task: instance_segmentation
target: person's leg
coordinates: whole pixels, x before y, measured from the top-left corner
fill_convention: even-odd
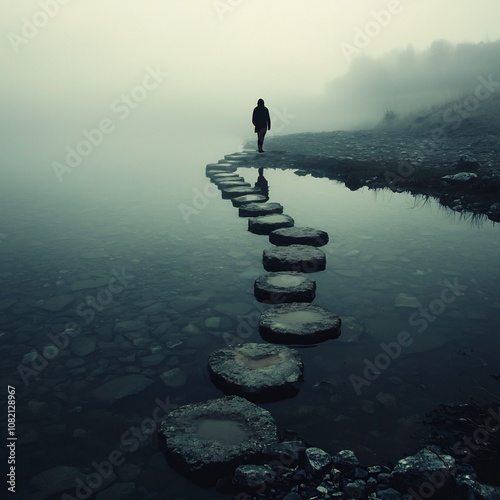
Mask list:
[[[263,128],[258,130],[258,148],[259,152],[263,152],[263,148],[264,138],[267,130],[265,129],[267,128]]]

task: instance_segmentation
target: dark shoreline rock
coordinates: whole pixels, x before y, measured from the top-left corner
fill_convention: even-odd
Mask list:
[[[253,166],[295,170],[298,175],[310,175],[339,181],[354,190],[364,187],[371,189],[389,189],[395,192],[407,192],[415,196],[437,199],[441,205],[472,216],[479,215],[498,222],[500,217],[491,217],[488,212],[491,205],[500,202],[500,142],[498,136],[470,133],[445,136],[432,147],[428,147],[430,136],[425,134],[415,134],[398,130],[372,129],[368,130],[303,133],[272,137],[268,142],[268,149],[265,155],[249,153],[246,161]],[[476,179],[470,182],[454,184],[442,181],[443,176],[452,175],[465,170],[478,174]]]

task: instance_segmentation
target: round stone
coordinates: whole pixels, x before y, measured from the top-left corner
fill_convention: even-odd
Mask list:
[[[239,208],[239,217],[255,217],[273,214],[282,214],[283,210],[283,206],[279,203],[273,202],[266,202],[262,203],[248,203],[244,205]]]
[[[223,199],[230,199],[245,195],[254,194],[261,194],[261,190],[257,187],[245,186],[239,187],[233,187],[225,188],[221,190]]]
[[[232,187],[250,187],[250,183],[246,182],[243,180],[225,180],[214,183],[218,186],[218,188],[221,190]]]
[[[244,205],[252,203],[253,204],[260,204],[266,202],[268,198],[261,194],[251,194],[247,195],[243,195],[231,199],[232,204],[236,207],[240,207]]]
[[[270,413],[245,399],[237,396],[229,396],[223,398],[182,406],[170,412],[160,425],[159,439],[169,464],[176,470],[199,484],[206,486],[214,485],[219,478],[232,475],[237,466],[255,462],[263,457],[264,449],[278,442],[276,425]]]
[[[207,176],[210,171],[216,171],[228,173],[232,173],[236,171],[237,170],[237,166],[233,164],[229,163],[213,163],[211,164],[207,164],[206,167],[206,172]]]
[[[279,228],[288,227],[292,227],[294,224],[294,220],[290,216],[282,214],[273,214],[259,217],[251,217],[248,221],[248,230],[251,232],[256,234],[267,235],[271,232]]]
[[[219,176],[230,176],[239,177],[239,175],[235,173],[226,172],[225,170],[221,170],[217,169],[219,170],[210,170],[206,171],[206,176],[210,178],[211,179],[216,178]]]
[[[217,184],[220,182],[227,181],[244,181],[243,177],[235,173],[222,173],[224,172],[213,171],[217,173],[207,176],[210,177],[211,181]],[[211,174],[211,172],[208,173]]]
[[[278,305],[274,308],[264,312],[260,317],[259,326],[259,333],[264,340],[271,342],[289,344],[312,344],[330,339],[340,337],[341,320],[338,316],[319,306],[314,306],[309,304],[295,303]]]
[[[237,160],[235,161],[247,160],[254,156],[255,156],[255,152],[239,152],[237,153],[233,153],[225,155],[224,158],[226,160]]]
[[[311,302],[315,299],[316,284],[315,280],[308,278],[301,273],[293,272],[276,272],[260,276],[255,280],[254,287],[254,293],[257,301],[275,304],[294,302]]]
[[[249,343],[216,350],[211,353],[208,360],[209,370],[213,383],[227,394],[235,394],[243,396],[254,402],[269,402],[294,396],[298,392],[302,374],[303,366],[299,354],[294,350],[287,347],[268,344]]]
[[[328,233],[324,231],[307,227],[291,227],[289,228],[283,228],[275,230],[269,234],[269,241],[273,244],[279,246],[286,246],[294,244],[308,245],[317,247],[325,245],[328,243],[329,239]]]
[[[326,268],[326,255],[322,250],[310,246],[302,245],[292,245],[284,247],[276,247],[269,249],[263,251],[263,265],[266,271],[291,271],[307,273],[321,271]]]

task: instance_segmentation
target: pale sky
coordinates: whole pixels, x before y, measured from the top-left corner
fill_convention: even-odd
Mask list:
[[[257,99],[262,97],[276,109],[292,111],[298,100],[321,96],[327,84],[348,71],[350,62],[344,53],[348,46],[367,56],[376,57],[394,49],[402,49],[410,45],[419,50],[427,47],[435,40],[446,39],[453,43],[500,40],[500,2],[495,0],[311,0],[103,0],[15,0],[2,3],[0,22],[2,73],[0,85],[0,131],[11,159],[17,153],[13,143],[20,133],[28,142],[46,135],[47,156],[53,155],[67,143],[76,140],[83,127],[92,127],[105,117],[118,118],[117,102],[156,69],[163,75],[153,90],[152,80],[142,102],[136,103],[124,125],[132,134],[147,123],[151,130],[174,127],[177,135],[211,129],[243,138],[250,133],[248,116]],[[19,154],[25,154],[24,148],[19,146]],[[109,111],[114,102],[116,111]]]

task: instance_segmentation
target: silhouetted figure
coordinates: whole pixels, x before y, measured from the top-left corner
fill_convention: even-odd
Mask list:
[[[264,138],[266,134],[267,130],[271,130],[271,121],[269,112],[268,108],[264,106],[264,99],[259,99],[257,103],[257,107],[254,108],[252,118],[252,122],[255,128],[255,132],[257,133],[258,152],[264,152],[263,148]]]
[[[263,167],[260,167],[258,170],[259,175],[257,180],[255,184],[255,187],[257,187],[261,189],[262,195],[269,199],[269,187],[267,179],[264,177],[263,172]]]

